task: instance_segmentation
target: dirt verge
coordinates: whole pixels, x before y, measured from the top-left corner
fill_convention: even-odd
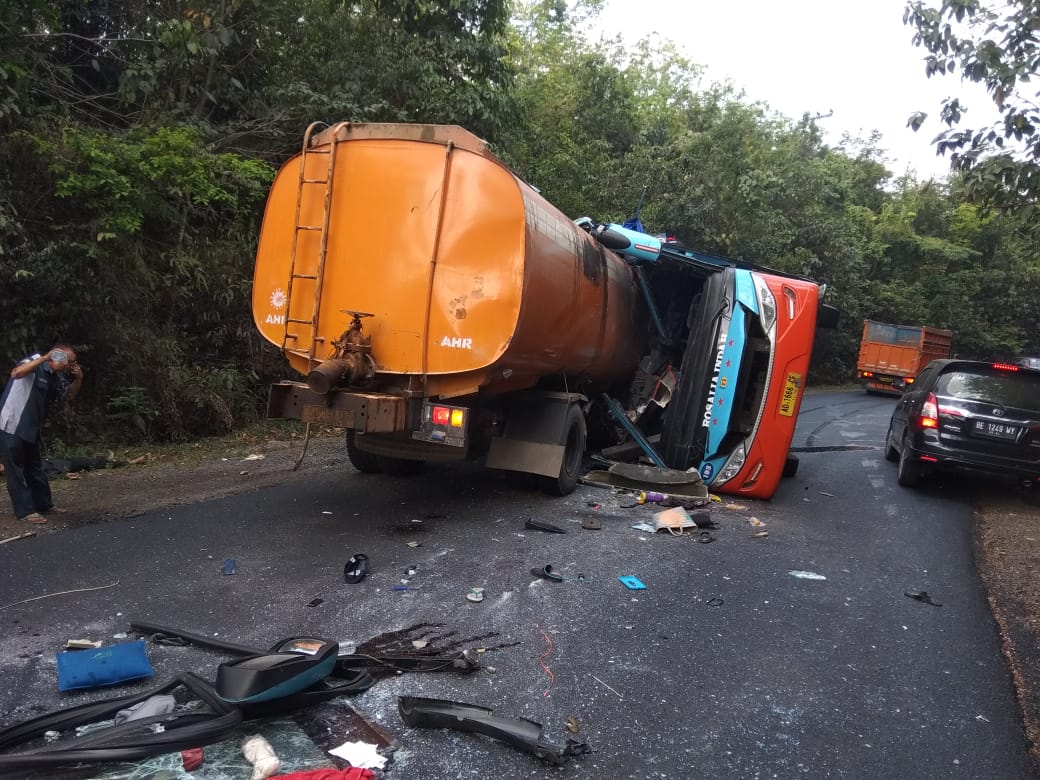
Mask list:
[[[995,486],[980,487],[976,508],[976,531],[977,561],[992,612],[999,628],[1004,653],[1013,679],[1033,760],[1040,766],[1040,575],[1040,508],[1033,497],[1027,504],[1020,494]]]

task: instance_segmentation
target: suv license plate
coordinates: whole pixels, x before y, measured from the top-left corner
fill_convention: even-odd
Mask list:
[[[1003,423],[996,423],[983,420],[974,420],[974,432],[979,435],[995,438],[1009,440],[1013,440],[1017,438],[1020,430],[1019,426],[1011,425]]]

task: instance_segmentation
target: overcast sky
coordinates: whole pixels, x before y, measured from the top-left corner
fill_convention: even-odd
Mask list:
[[[768,103],[773,110],[796,119],[804,113],[834,115],[818,120],[829,144],[838,144],[844,132],[866,138],[874,128],[882,133],[881,147],[888,151],[890,169],[897,175],[912,167],[920,178],[946,175],[948,160],[937,156],[930,142],[939,131],[938,114],[942,99],[955,94],[975,108],[968,119],[982,125],[979,114],[988,110],[983,89],[976,84],[964,85],[957,76],[924,76],[923,50],[912,45],[913,30],[901,22],[905,0],[609,0],[600,22],[607,36],[620,32],[628,41],[655,34],[674,41],[689,59],[706,67],[706,82],[729,80],[745,91],[748,100]],[[917,134],[906,127],[907,118],[917,109],[930,115]],[[991,122],[995,112],[987,113],[985,123]]]

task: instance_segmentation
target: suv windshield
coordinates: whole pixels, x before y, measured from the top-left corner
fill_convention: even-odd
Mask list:
[[[937,381],[935,390],[937,394],[960,399],[984,401],[1010,407],[1023,408],[1040,408],[1040,373],[1024,372],[1005,372],[983,369],[967,369],[961,368],[942,375]]]

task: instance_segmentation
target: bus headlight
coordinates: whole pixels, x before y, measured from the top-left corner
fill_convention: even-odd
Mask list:
[[[760,310],[759,314],[763,330],[767,333],[771,333],[776,323],[777,315],[775,298],[765,281],[760,275],[754,273],[753,277]]]
[[[713,484],[722,484],[727,482],[737,475],[744,465],[746,458],[746,451],[744,443],[742,441],[733,451],[718,474]]]

